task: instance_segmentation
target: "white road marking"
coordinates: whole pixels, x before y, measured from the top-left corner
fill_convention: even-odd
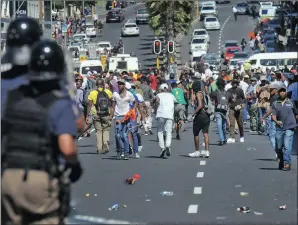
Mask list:
[[[200,165],[206,165],[206,161],[200,161]]]
[[[189,205],[188,209],[188,213],[190,214],[194,214],[197,213],[198,209],[198,205]]]
[[[202,187],[194,187],[194,194],[202,194]]]
[[[196,177],[199,178],[203,178],[204,174],[204,172],[198,172]]]

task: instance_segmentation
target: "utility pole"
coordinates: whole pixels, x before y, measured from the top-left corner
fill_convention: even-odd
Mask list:
[[[83,16],[85,14],[85,10],[84,12],[85,8],[84,0],[82,2],[82,6],[83,10],[82,8],[83,12]]]
[[[64,0],[64,12],[63,10],[64,14],[64,24],[66,27],[66,0]],[[67,30],[64,34],[64,46],[66,50],[67,44],[67,39],[66,41],[67,37]]]
[[[199,15],[199,0],[196,0],[196,16],[198,19]]]

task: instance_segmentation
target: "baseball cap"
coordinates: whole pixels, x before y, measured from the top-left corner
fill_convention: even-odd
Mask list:
[[[128,82],[125,83],[125,88],[129,90],[130,88],[131,90],[132,85]]]
[[[163,84],[161,84],[159,88],[160,88],[160,90],[168,89],[168,85],[165,83]]]
[[[119,79],[117,82],[117,83],[126,84],[126,81],[123,79]]]
[[[269,89],[278,89],[278,91],[281,87],[282,88],[286,86],[281,82],[272,82],[269,87],[271,88]]]
[[[249,79],[250,78],[249,75],[245,74],[247,75],[244,75],[244,78],[248,78]]]
[[[197,71],[194,75],[194,78],[201,79],[202,75],[198,72]]]

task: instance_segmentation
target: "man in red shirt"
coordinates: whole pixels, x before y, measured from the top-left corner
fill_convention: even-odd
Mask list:
[[[157,77],[153,70],[150,68],[149,70],[149,74],[150,84],[153,91],[155,92],[157,87]]]

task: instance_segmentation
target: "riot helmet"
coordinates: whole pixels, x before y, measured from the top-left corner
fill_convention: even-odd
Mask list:
[[[49,39],[45,39],[37,43],[33,48],[31,54],[31,59],[29,64],[29,68],[28,79],[31,81],[42,81],[59,80],[64,79],[65,73],[67,72],[66,70],[64,53],[61,47],[54,41]]]

